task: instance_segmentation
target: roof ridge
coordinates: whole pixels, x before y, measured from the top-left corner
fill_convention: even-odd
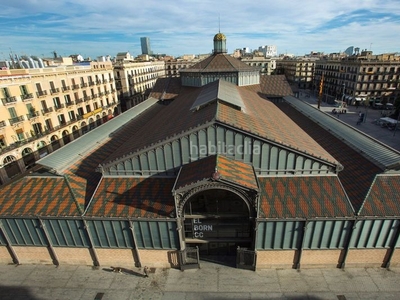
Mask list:
[[[81,205],[77,199],[74,192],[74,189],[72,188],[68,179],[69,175],[64,175],[63,177],[70,192],[74,201],[75,202],[80,213],[82,215],[84,212],[81,206]]]

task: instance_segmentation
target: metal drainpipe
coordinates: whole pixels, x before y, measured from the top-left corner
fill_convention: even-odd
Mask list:
[[[298,260],[296,264],[296,269],[300,269],[301,261],[302,254],[305,242],[305,238],[307,229],[307,226],[309,222],[310,221],[306,220],[304,226],[303,234],[302,239],[301,247],[299,253]]]
[[[91,252],[94,266],[100,266],[99,259],[98,261],[98,256],[91,236],[90,233],[88,225],[85,219],[82,219],[82,220],[84,224],[84,229],[86,230],[90,244],[90,246],[89,251]]]
[[[18,265],[20,264],[20,260],[19,260],[18,256],[15,251],[5,230],[3,226],[3,224],[1,220],[0,221],[0,232],[2,232],[7,244],[6,247],[8,250],[10,254],[13,261],[13,263]]]
[[[59,260],[57,255],[51,242],[51,240],[48,233],[46,229],[46,227],[42,219],[40,218],[38,218],[38,219],[40,223],[40,227],[43,231],[47,241],[48,247],[50,251],[52,258],[54,266],[55,265],[59,266]]]
[[[345,268],[345,265],[348,254],[350,247],[350,243],[352,239],[353,234],[355,230],[358,220],[353,220],[352,223],[352,229],[348,239],[347,244],[344,250],[345,251],[344,254],[342,262],[340,264],[340,268],[343,269]]]
[[[134,225],[132,220],[129,220],[130,227],[133,240],[134,246],[134,251],[137,259],[137,263],[135,260],[135,266],[140,268],[142,265],[141,266],[141,261],[139,252],[135,236],[134,231]]]
[[[390,251],[388,259],[383,267],[388,268],[390,267],[391,260],[395,251],[397,242],[398,242],[400,234],[400,220],[399,223],[397,225],[397,229],[395,238],[393,239],[391,247],[390,246]]]

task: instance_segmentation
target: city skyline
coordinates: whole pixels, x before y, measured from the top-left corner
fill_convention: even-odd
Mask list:
[[[199,2],[180,0],[173,3],[151,1],[126,5],[125,1],[117,0],[112,2],[101,0],[94,3],[77,0],[53,2],[49,0],[38,1],[24,1],[18,0],[6,4],[4,0],[0,0],[0,28],[3,41],[0,47],[0,60],[9,59],[10,52],[20,55],[35,55],[41,57],[51,57],[54,51],[63,56],[78,54],[95,59],[99,56],[109,55],[113,57],[119,52],[129,51],[134,56],[141,54],[140,37],[148,37],[151,41],[153,53],[161,53],[176,56],[187,54],[199,54],[212,53],[212,36],[219,31],[226,35],[228,54],[237,49],[248,47],[253,50],[265,45],[276,45],[279,54],[304,55],[312,51],[325,53],[342,52],[350,46],[371,50],[376,54],[392,52],[400,52],[400,42],[394,34],[400,31],[400,6],[398,1],[383,1],[349,2],[345,1],[329,2],[311,0],[302,2],[300,6],[288,1],[280,1],[276,4],[271,1],[246,3],[232,0],[222,3],[217,3],[207,0]]]

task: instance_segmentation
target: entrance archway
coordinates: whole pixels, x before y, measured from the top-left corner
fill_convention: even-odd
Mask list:
[[[206,260],[228,265],[234,266],[236,262],[236,255],[238,247],[242,248],[253,249],[254,245],[254,234],[253,230],[254,226],[254,212],[252,207],[242,194],[230,188],[211,188],[196,193],[188,198],[185,203],[182,210],[184,239],[187,247],[199,247],[200,260]]]

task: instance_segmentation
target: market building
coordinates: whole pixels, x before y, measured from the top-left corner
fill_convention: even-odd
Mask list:
[[[400,263],[400,179],[400,153],[348,126],[294,97],[284,76],[259,76],[248,65],[225,55],[226,37],[219,32],[214,38],[214,53],[204,61],[185,69],[180,77],[160,78],[156,83],[148,99],[40,160],[41,169],[0,189],[0,261],[10,263],[38,263],[170,267],[189,268],[198,267],[200,260],[210,260],[252,270],[264,268],[285,268],[375,266],[389,267]]]

